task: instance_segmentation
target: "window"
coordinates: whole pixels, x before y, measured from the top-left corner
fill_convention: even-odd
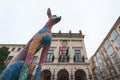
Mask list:
[[[68,44],[66,40],[63,40],[62,42],[62,46],[67,46],[67,44]]]
[[[112,56],[113,59],[115,63],[118,63],[119,61],[119,56],[118,58],[117,54],[114,53]]]
[[[103,47],[103,52],[107,53],[106,52],[108,51],[104,48],[106,47]]]
[[[94,64],[97,68],[98,64],[98,63],[96,59],[96,56],[94,56],[94,63],[96,64]]]
[[[120,30],[120,25],[119,27],[119,32]]]
[[[101,64],[103,62],[101,57],[99,57],[98,60],[99,63]]]
[[[96,54],[98,59],[98,63],[102,63],[101,52],[100,51],[96,53],[98,54]]]
[[[113,32],[111,34],[113,41],[118,37],[118,35],[116,31],[114,29]]]
[[[115,41],[117,45],[117,48],[120,49],[120,37],[118,37]]]
[[[97,56],[99,59],[100,55],[100,54],[101,53],[97,52]]]
[[[117,67],[120,72],[120,62],[117,66]]]
[[[107,60],[109,58],[108,55],[105,55],[104,58],[104,60]],[[106,54],[106,53],[105,52],[105,54]]]
[[[107,49],[110,45],[110,44],[109,40],[106,40],[105,42],[105,46]]]
[[[37,62],[37,60],[38,56],[34,56],[32,62],[34,64],[38,63]]]
[[[108,54],[105,52],[103,52],[103,56],[104,60],[107,60],[108,58]]]
[[[17,51],[20,51],[21,47],[20,49],[19,47]]]
[[[49,50],[48,53],[47,57],[46,62],[53,62],[54,54],[53,56],[54,50]]]
[[[75,53],[79,53],[80,55],[80,50],[75,50]]]
[[[82,61],[81,54],[80,50],[75,50],[75,62],[79,62]]]
[[[100,70],[103,70],[105,67],[103,62],[100,66]]]
[[[109,45],[108,51],[110,55],[113,54],[114,51],[112,47],[110,46]]]
[[[108,77],[108,73],[106,68],[105,67],[100,71],[102,72],[102,76],[106,77],[107,75]]]
[[[111,67],[112,65],[111,59],[110,61],[109,59],[106,63],[107,67]]]
[[[116,69],[112,69],[109,71],[112,76],[114,76],[118,73],[114,70]]]
[[[14,51],[16,49],[14,48],[13,47],[11,51]]]
[[[13,56],[8,56],[6,60],[5,61],[5,65],[7,66],[11,60],[12,60]]]

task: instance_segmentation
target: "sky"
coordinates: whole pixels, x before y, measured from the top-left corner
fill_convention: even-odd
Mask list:
[[[70,29],[72,32],[73,33],[79,33],[79,30],[82,30],[83,35],[85,35],[84,41],[88,57],[89,58],[93,55],[98,48],[101,43],[116,21],[120,15],[120,0],[0,0],[0,44],[26,44],[33,35],[44,26],[48,18],[46,14],[48,8],[52,8],[51,9],[52,14],[56,14],[62,16],[62,17],[61,21],[52,28],[52,32],[54,33],[58,33],[60,29],[62,33],[69,33]]]

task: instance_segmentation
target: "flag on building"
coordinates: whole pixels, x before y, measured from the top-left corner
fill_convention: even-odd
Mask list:
[[[65,46],[59,48],[59,55],[61,55],[68,56],[69,50],[69,48],[67,47],[63,47]]]

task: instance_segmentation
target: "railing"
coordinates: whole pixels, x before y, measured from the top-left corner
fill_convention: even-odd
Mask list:
[[[113,67],[113,65],[111,64],[107,64],[106,67],[109,68]]]
[[[50,63],[54,62],[54,56],[51,58],[46,58],[45,62],[48,63]]]
[[[69,62],[69,56],[60,56],[58,60],[58,62]]]
[[[108,75],[104,76],[104,79],[111,79],[115,77],[116,75],[117,77],[117,73],[113,72],[110,74],[106,74]]]
[[[84,56],[82,59],[82,57],[80,58],[76,58],[74,55],[74,62],[85,62]]]
[[[82,62],[84,61],[80,58],[81,59],[74,60],[74,62]]]
[[[117,72],[113,72],[111,73],[112,77],[113,77],[117,76]]]
[[[105,77],[105,79],[110,79],[111,78],[111,74],[107,74]]]
[[[104,60],[107,60],[109,58],[107,54],[105,57],[104,55]]]

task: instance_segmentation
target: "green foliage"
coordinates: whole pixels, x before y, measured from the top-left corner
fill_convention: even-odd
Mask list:
[[[4,69],[5,67],[4,62],[6,59],[9,53],[9,52],[7,47],[1,47],[0,50],[0,75],[1,73]]]

